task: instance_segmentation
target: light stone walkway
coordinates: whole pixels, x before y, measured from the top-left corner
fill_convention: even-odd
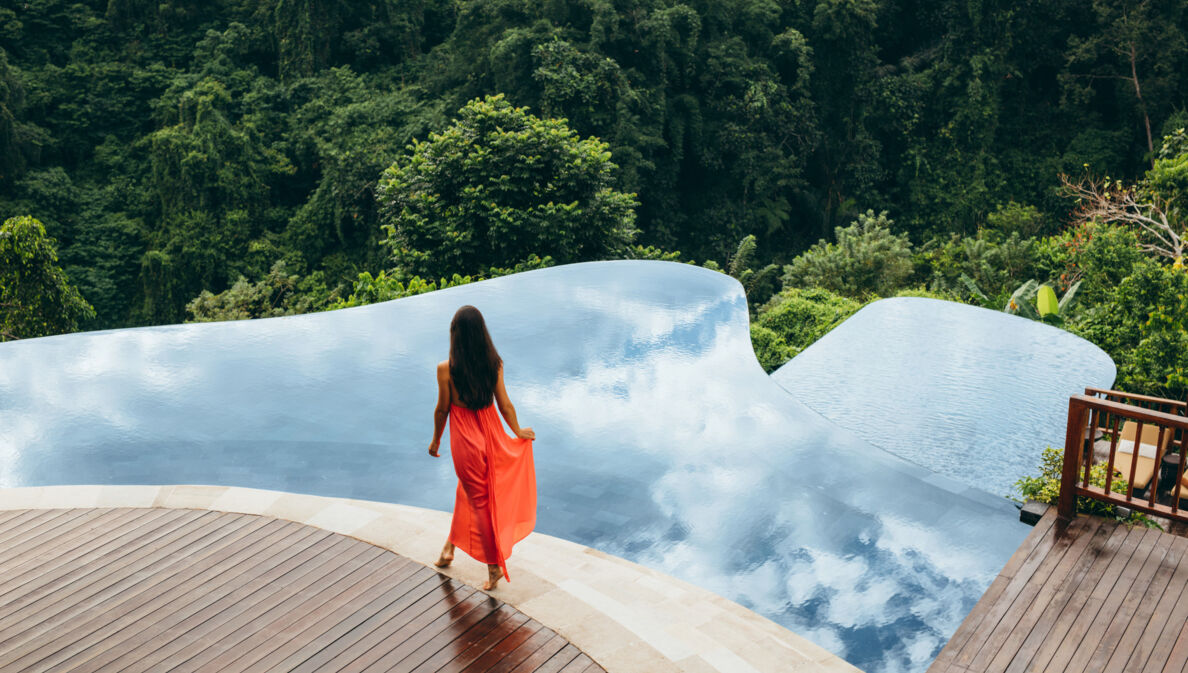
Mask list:
[[[558,632],[611,673],[807,673],[811,672],[860,673],[859,669],[794,633],[722,597],[659,572],[577,544],[534,532],[517,546],[509,566],[514,582],[504,582],[491,594]],[[176,486],[62,486],[0,489],[0,509],[139,507],[199,509],[265,515],[306,524],[362,540],[427,565],[436,560],[449,525],[450,513],[401,505],[233,487],[180,485]],[[443,573],[476,587],[484,580],[485,567],[459,553],[452,567]]]

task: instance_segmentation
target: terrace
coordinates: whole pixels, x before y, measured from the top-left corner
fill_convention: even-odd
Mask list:
[[[1046,512],[929,668],[930,673],[976,673],[1004,671],[1122,671],[1167,672],[1184,670],[1188,663],[1188,515],[1180,498],[1188,431],[1188,406],[1182,402],[1092,388],[1070,399],[1059,504]],[[1162,530],[1079,513],[1078,498],[1148,515]]]

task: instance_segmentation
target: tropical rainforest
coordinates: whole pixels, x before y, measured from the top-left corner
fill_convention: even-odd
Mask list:
[[[1182,263],[1188,178],[1188,7],[1178,0],[395,0],[23,0],[0,5],[0,340],[88,329],[282,315],[369,303],[540,266],[596,259],[658,259],[700,263],[737,277],[749,295],[756,355],[772,369],[873,298],[907,293],[973,303],[1055,323],[1102,346],[1119,365],[1118,387],[1183,399],[1188,389],[1188,282]]]

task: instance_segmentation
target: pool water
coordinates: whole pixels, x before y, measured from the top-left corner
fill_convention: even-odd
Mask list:
[[[971,486],[1004,496],[1014,495],[1014,484],[1021,476],[1037,473],[1044,447],[1063,447],[1069,396],[1083,393],[1086,386],[1110,388],[1116,373],[1112,359],[1094,344],[1056,327],[996,311],[929,298],[891,298],[870,303],[771,375],[800,402],[878,447]]]
[[[738,283],[722,274],[691,266],[659,262],[602,262],[545,269],[365,307],[295,317],[92,332],[0,344],[0,485],[191,483],[234,485],[403,503],[450,510],[456,481],[450,459],[427,456],[436,394],[434,368],[447,354],[448,323],[457,306],[473,303],[483,311],[506,366],[506,382],[522,423],[535,428],[540,510],[538,530],[616,554],[718,592],[804,635],[869,672],[923,671],[1027,533],[1010,502],[886,452],[799,401],[763,372],[750,347],[746,300]]]

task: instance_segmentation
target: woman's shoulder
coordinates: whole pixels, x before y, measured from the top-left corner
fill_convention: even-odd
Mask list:
[[[436,371],[439,377],[449,378],[449,364],[448,360],[438,363]]]

